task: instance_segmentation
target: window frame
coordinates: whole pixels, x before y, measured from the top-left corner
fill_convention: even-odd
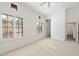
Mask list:
[[[6,40],[7,39],[3,39],[3,27],[5,30],[6,28],[8,33],[8,26],[10,29],[13,29],[12,33],[13,31],[13,37],[9,40],[13,39],[11,40],[19,38],[23,38],[23,27],[24,29],[23,24],[23,18],[15,16],[2,13],[1,13],[1,17],[2,17],[2,15],[6,15],[8,17],[6,18],[11,17],[13,17],[13,19],[11,19],[12,23],[12,27],[10,27],[8,23],[8,19],[6,21],[7,21],[7,25],[5,26],[3,26],[3,18],[1,18],[1,21],[0,19],[1,23],[1,30],[2,32],[0,34],[1,34],[1,38],[2,40]],[[16,29],[15,31],[16,26],[15,22],[16,20],[15,19],[16,17],[21,19],[22,20],[22,24],[21,27],[22,25],[21,30],[22,30],[21,35],[22,33],[21,37],[16,37]],[[7,34],[7,36],[8,36],[8,35]]]

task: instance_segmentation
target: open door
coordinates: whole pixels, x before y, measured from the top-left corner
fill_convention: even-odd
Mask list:
[[[79,22],[78,24],[78,44],[79,42]]]
[[[46,19],[47,29],[47,37],[51,37],[51,20],[49,18],[47,21]]]

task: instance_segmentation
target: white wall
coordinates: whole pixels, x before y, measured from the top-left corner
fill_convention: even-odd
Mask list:
[[[13,15],[15,16],[22,17],[24,21],[24,35],[22,39],[10,40],[6,41],[0,40],[0,54],[4,53],[8,51],[16,48],[30,43],[41,39],[46,37],[46,24],[45,17],[38,13],[29,9],[28,10],[28,6],[27,8],[24,4],[19,3],[15,3],[18,7],[18,11],[15,12],[10,10],[10,3],[0,3],[0,13],[3,13]],[[43,32],[39,34],[38,32],[37,34],[36,23],[39,19],[38,18],[39,16],[43,16],[42,17],[41,21],[43,22]]]
[[[68,10],[68,20],[66,21],[71,22],[79,22],[79,6],[77,6]]]
[[[63,9],[56,11],[56,13],[51,16],[51,37],[52,39],[61,40],[65,40],[65,10]]]

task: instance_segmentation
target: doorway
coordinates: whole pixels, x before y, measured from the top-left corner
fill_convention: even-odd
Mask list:
[[[67,23],[67,28],[66,26],[67,32],[67,40],[70,41],[76,41],[76,24],[74,23]]]
[[[49,19],[46,20],[47,28],[47,37],[51,37],[51,20]]]

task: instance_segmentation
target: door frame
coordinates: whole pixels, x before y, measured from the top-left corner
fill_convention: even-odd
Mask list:
[[[66,23],[65,30],[65,39],[67,42],[67,24],[75,24],[77,27],[76,22],[69,22],[71,23]],[[77,37],[75,40],[77,41]]]

